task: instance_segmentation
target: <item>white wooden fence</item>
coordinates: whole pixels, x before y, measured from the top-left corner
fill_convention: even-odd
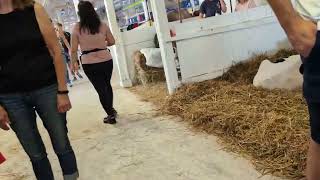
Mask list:
[[[206,80],[219,76],[233,64],[247,59],[251,56],[255,54],[275,51],[280,48],[289,48],[290,46],[284,33],[269,6],[258,7],[245,12],[232,13],[204,19],[195,18],[186,20],[183,23],[177,22],[168,23],[167,18],[164,1],[158,0],[151,0],[152,9],[155,21],[154,26],[140,28],[126,32],[120,32],[115,20],[115,14],[108,12],[109,24],[117,40],[116,49],[116,58],[122,79],[134,79],[134,66],[132,58],[134,52],[141,49],[154,46],[153,41],[154,35],[157,33],[161,50],[168,88],[169,93],[173,93],[181,84]],[[181,68],[182,80],[179,80],[173,50],[172,42],[177,42],[178,55]],[[111,4],[108,0],[104,0],[107,6],[107,12],[112,10]],[[177,32],[175,37],[170,37],[170,30]]]

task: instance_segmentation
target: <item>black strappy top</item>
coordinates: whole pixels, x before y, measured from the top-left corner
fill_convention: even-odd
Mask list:
[[[50,54],[41,32],[36,17],[34,6],[33,6],[20,10],[16,10],[7,14],[0,14],[0,25],[1,23],[0,32],[0,94],[28,92],[51,85],[57,82],[53,60]]]

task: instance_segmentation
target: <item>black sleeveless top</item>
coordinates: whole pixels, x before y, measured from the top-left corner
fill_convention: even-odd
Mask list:
[[[29,92],[35,90],[57,83],[53,61],[40,30],[35,13],[34,6],[28,7],[22,10],[16,10],[7,14],[0,14],[0,25],[1,23],[0,32],[0,94]]]

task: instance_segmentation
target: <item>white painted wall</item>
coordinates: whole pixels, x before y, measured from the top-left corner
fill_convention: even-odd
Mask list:
[[[183,24],[175,22],[171,23],[171,25],[176,31],[177,36],[170,41],[177,41],[178,50],[183,82],[188,82],[201,81],[214,78],[221,75],[226,70],[234,63],[245,60],[255,54],[273,51],[282,48],[288,48],[289,44],[285,34],[278,23],[270,7],[266,6],[252,9],[247,12],[241,12],[220,16],[199,20],[187,21]]]
[[[76,12],[78,12],[78,8],[79,0],[73,0],[74,5],[76,10]]]

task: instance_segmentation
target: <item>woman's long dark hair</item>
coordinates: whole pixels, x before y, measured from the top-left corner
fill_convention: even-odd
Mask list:
[[[95,34],[99,33],[100,25],[101,25],[101,21],[93,6],[91,2],[87,1],[80,1],[78,5],[78,13],[80,20],[80,32],[85,31],[91,32],[89,33],[91,34]]]

